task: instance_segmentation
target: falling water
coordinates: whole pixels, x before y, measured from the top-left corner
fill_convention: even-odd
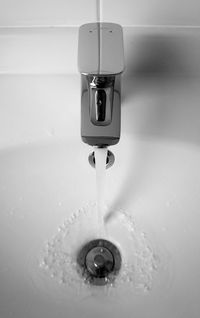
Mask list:
[[[105,197],[106,177],[106,166],[107,152],[107,148],[95,148],[95,157],[96,177],[96,190],[97,210],[97,223],[99,235],[105,235],[104,214],[105,216]]]

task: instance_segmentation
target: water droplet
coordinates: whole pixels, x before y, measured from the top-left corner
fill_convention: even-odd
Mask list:
[[[144,288],[144,292],[148,292],[152,289],[151,288],[149,285],[145,284],[143,288]]]
[[[9,215],[12,216],[14,216],[15,212],[15,210],[14,209],[10,209],[9,211]]]
[[[46,130],[45,131],[47,135],[47,136],[52,137],[56,136],[55,135],[55,128],[50,128]]]

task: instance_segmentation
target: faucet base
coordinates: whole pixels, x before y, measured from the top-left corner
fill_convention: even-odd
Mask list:
[[[92,137],[90,136],[81,136],[83,142],[88,144],[92,146],[105,147],[115,145],[118,143],[120,138],[113,137],[99,136]]]

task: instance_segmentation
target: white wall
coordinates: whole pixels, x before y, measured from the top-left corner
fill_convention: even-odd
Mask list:
[[[77,0],[12,0],[0,0],[0,26],[33,26],[40,25],[44,26],[67,25],[79,25],[95,19],[96,15],[96,0],[83,0],[85,1]]]
[[[134,0],[122,0],[124,1],[116,0],[102,0],[102,12],[104,20],[110,20],[114,21],[123,25],[151,25],[174,26],[196,26],[200,25],[200,2],[197,0]]]
[[[76,0],[0,0],[0,26],[29,26],[40,25],[44,26],[65,25],[78,25],[96,20],[96,5],[100,3],[101,5],[101,16],[103,20],[114,21],[123,25],[165,25],[169,26],[173,25],[180,26],[180,25],[187,26],[189,25],[196,26],[200,25],[200,2],[197,0],[147,0]]]

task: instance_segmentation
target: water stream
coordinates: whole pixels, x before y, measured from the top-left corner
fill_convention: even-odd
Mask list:
[[[104,219],[106,206],[105,204],[106,184],[106,168],[107,152],[107,148],[95,148],[95,158],[96,178],[96,191],[97,211],[97,224],[98,230],[100,237],[105,237],[106,234],[105,229]]]

